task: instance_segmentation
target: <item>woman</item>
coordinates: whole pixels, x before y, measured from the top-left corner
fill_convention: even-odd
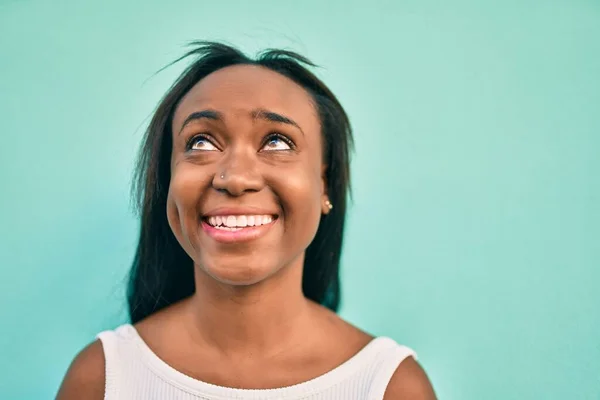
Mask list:
[[[295,53],[278,50],[265,51],[254,61],[230,46],[200,41],[188,55],[197,59],[185,70],[160,103],[146,133],[137,168],[136,185],[141,215],[140,237],[132,269],[128,297],[131,323],[103,333],[75,358],[57,395],[61,399],[435,399],[431,385],[411,350],[386,337],[375,338],[344,321],[335,314],[340,300],[339,267],[349,182],[349,152],[352,140],[349,118],[332,92],[303,65],[314,65]]]

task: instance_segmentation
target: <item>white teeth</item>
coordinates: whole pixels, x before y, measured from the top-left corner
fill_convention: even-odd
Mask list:
[[[222,228],[228,230],[238,230],[247,227],[265,225],[271,223],[273,220],[273,216],[269,215],[230,215],[228,216],[210,216],[206,221],[212,226]]]

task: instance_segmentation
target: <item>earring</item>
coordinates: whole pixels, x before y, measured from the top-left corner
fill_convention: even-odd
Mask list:
[[[332,203],[329,200],[328,199],[327,201],[326,199],[325,204],[329,209],[330,211],[333,207]]]

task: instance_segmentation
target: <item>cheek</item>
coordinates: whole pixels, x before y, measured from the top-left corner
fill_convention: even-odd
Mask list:
[[[284,214],[284,224],[286,231],[295,233],[295,236],[300,236],[304,239],[303,242],[307,240],[310,242],[316,233],[321,215],[321,184],[319,172],[304,169],[303,171],[290,171],[279,178],[276,190],[282,203]],[[303,243],[307,246],[309,243]]]
[[[191,168],[182,166],[173,168],[167,201],[167,215],[170,226],[178,240],[181,242],[183,237],[187,237],[195,231],[197,226],[197,206],[201,193],[201,191],[205,184],[203,177],[204,176]]]

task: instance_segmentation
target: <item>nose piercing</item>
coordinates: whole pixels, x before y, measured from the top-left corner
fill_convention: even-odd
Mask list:
[[[224,173],[223,175],[222,173],[220,176],[221,179],[224,179],[225,177]]]

